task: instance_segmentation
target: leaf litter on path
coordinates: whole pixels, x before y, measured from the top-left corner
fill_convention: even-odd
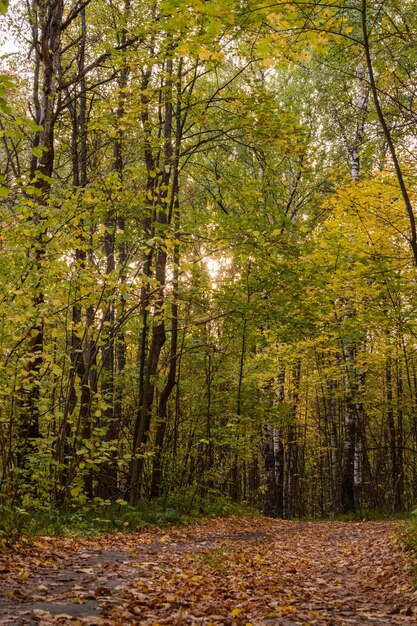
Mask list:
[[[296,522],[257,517],[207,520],[191,526],[126,534],[105,535],[96,540],[38,538],[33,544],[0,554],[0,624],[22,626],[59,624],[123,626],[133,624],[146,626],[169,625],[281,626],[312,625],[320,626],[357,625],[417,625],[417,597],[409,564],[396,538],[398,522]]]

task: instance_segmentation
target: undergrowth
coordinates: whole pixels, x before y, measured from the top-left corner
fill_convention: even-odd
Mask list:
[[[336,515],[337,516],[315,517],[305,517],[301,518],[301,521],[314,521],[318,522],[323,521],[338,521],[342,522],[365,521],[404,520],[410,520],[412,516],[411,512],[392,513],[384,511],[374,510],[364,510],[360,511]]]
[[[400,537],[406,549],[409,553],[413,567],[414,579],[416,587],[417,589],[417,509],[412,512],[412,516],[409,524],[407,524],[405,528],[402,529]]]
[[[108,532],[126,532],[139,530],[150,527],[160,527],[195,522],[204,518],[237,515],[260,515],[258,510],[246,504],[236,503],[225,497],[218,494],[202,497],[190,492],[175,496],[166,497],[148,501],[143,500],[133,507],[120,500],[114,503],[100,500],[77,507],[61,508],[55,506],[21,507],[8,505],[0,503],[0,547],[10,545],[15,541],[36,536],[87,536],[92,537]],[[302,521],[321,521],[325,520],[342,521],[407,520],[411,521],[401,532],[403,543],[412,554],[416,565],[416,580],[417,578],[417,510],[412,513],[391,514],[378,511],[365,511],[337,516],[332,518],[302,518]]]
[[[0,546],[7,546],[20,539],[35,536],[96,536],[105,532],[134,531],[154,526],[164,526],[190,523],[206,517],[214,517],[236,515],[255,515],[259,512],[247,505],[235,503],[227,498],[219,496],[200,498],[186,498],[179,496],[140,502],[134,507],[120,501],[116,503],[99,501],[76,508],[63,509],[52,506],[42,507],[32,510],[0,504]]]

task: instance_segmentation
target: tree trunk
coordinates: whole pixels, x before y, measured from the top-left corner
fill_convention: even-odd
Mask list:
[[[158,245],[155,256],[154,271],[156,286],[152,304],[154,309],[152,331],[148,354],[144,368],[143,395],[142,404],[137,413],[134,431],[133,454],[130,476],[130,504],[135,504],[139,498],[140,490],[140,479],[144,462],[143,454],[145,450],[151,419],[151,414],[155,388],[155,379],[161,351],[166,339],[164,306],[165,302],[165,288],[167,257],[167,248],[163,245]],[[173,122],[172,87],[173,60],[170,46],[167,55],[165,73],[166,79],[163,87],[164,109],[165,117],[163,125],[164,149],[164,160],[156,199],[156,223],[159,233],[163,236],[171,217],[168,212],[168,191],[171,177],[173,162],[172,128]]]
[[[55,108],[57,95],[60,60],[63,8],[63,0],[47,0],[43,2],[37,1],[34,8],[35,19],[32,25],[33,45],[36,56],[33,99],[37,116],[36,123],[43,128],[37,134],[34,141],[34,149],[42,151],[33,154],[30,171],[30,183],[38,189],[38,193],[35,197],[38,205],[33,221],[36,231],[29,254],[33,261],[33,271],[37,274],[32,303],[35,314],[28,350],[29,357],[26,366],[25,379],[22,389],[21,410],[22,416],[20,435],[23,445],[19,460],[21,464],[25,464],[26,447],[30,442],[39,437],[39,411],[38,404],[40,396],[39,377],[43,362],[44,324],[40,310],[44,300],[43,290],[42,261],[45,254],[46,226],[47,210],[54,167],[54,142]],[[41,92],[42,96],[40,102],[38,93],[40,76],[42,76]]]
[[[176,375],[178,356],[178,304],[179,260],[179,245],[175,242],[173,254],[173,287],[171,311],[171,333],[170,352],[168,374],[166,382],[160,396],[157,415],[157,426],[155,444],[155,452],[153,466],[151,486],[151,498],[157,498],[161,493],[163,488],[162,481],[162,454],[167,424],[168,414],[167,409],[168,401],[175,386],[176,382]],[[178,184],[174,184],[174,190],[176,209],[176,230],[178,231],[179,223]],[[175,237],[176,241],[179,235],[177,231]]]

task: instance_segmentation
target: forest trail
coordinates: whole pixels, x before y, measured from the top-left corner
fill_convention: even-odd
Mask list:
[[[274,520],[266,518],[229,518],[204,521],[190,526],[106,536],[93,540],[39,538],[31,545],[0,554],[0,625],[108,625],[123,626],[131,624],[152,625],[224,624],[230,626],[266,625],[293,626],[298,624],[325,625],[417,625],[417,597],[409,564],[395,537],[398,533],[398,522],[305,522]]]

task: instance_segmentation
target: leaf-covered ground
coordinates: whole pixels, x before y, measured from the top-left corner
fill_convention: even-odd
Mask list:
[[[332,625],[377,625],[417,624],[417,597],[410,568],[395,536],[398,530],[397,522],[304,522],[273,520],[265,518],[230,518],[205,521],[189,527],[155,530],[133,534],[104,536],[97,540],[82,540],[39,538],[32,545],[0,553],[0,624],[130,625],[185,624],[268,625],[293,626],[297,624]]]

